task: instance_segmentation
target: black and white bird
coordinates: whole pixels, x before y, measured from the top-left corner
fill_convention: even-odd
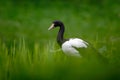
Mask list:
[[[81,57],[81,55],[79,51],[76,49],[83,48],[88,48],[88,46],[89,44],[85,41],[81,39],[77,38],[73,38],[65,39],[64,36],[65,29],[64,24],[60,21],[54,21],[50,27],[47,29],[50,30],[54,28],[59,27],[60,28],[57,36],[57,43],[61,46],[62,50],[66,55],[75,56]]]

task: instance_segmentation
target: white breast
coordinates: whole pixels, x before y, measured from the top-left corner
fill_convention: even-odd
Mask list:
[[[79,52],[80,51],[78,51],[74,48],[87,48],[88,47],[88,43],[82,40],[83,39],[74,38],[72,39],[70,39],[70,40],[63,43],[62,45],[62,49],[65,54],[72,56],[81,56]]]

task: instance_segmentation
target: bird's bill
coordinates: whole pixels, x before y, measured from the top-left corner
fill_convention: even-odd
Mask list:
[[[54,24],[53,24],[47,29],[50,30],[54,28]]]

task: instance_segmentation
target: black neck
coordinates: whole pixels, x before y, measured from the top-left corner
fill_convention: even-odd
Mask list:
[[[60,46],[61,46],[61,44],[65,41],[64,36],[64,31],[65,29],[63,24],[58,27],[60,27],[57,37],[57,41]]]

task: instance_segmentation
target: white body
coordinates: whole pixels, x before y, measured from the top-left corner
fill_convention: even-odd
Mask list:
[[[78,52],[75,48],[87,48],[88,47],[88,43],[82,40],[83,39],[74,38],[70,38],[72,39],[68,39],[70,40],[65,42],[62,44],[62,49],[63,51],[66,55],[75,56],[81,57],[80,52],[79,54],[79,50]]]

